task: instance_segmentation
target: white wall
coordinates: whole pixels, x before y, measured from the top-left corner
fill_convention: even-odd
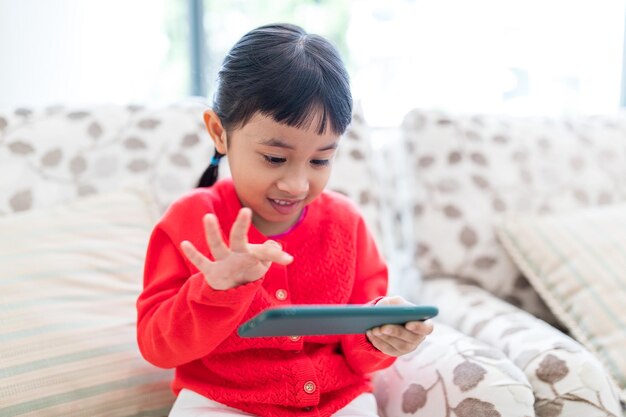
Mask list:
[[[163,65],[170,45],[164,31],[165,0],[0,0],[0,107],[29,106],[44,106],[64,103],[121,102],[140,102],[152,99],[166,99],[180,89],[181,81]]]

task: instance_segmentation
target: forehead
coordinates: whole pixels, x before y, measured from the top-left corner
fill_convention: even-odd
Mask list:
[[[321,135],[318,131],[319,124],[321,120],[321,112],[317,112],[311,119],[310,123],[306,123],[303,127],[296,127],[290,126],[276,122],[273,118],[259,113],[255,114],[237,133],[254,141],[259,144],[270,144],[279,141],[289,145],[291,148],[312,147],[316,147],[338,142],[340,135],[327,128]]]

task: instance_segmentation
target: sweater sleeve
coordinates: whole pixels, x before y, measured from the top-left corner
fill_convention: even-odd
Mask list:
[[[378,250],[374,240],[362,218],[359,223],[356,235],[357,252],[355,286],[350,300],[350,304],[374,304],[386,295],[388,280],[388,272],[387,267]],[[342,349],[349,364],[354,371],[360,373],[369,373],[390,366],[397,358],[384,354],[371,344],[365,335],[345,335],[341,339]]]
[[[151,236],[146,257],[144,273],[144,288],[137,301],[137,339],[140,350],[145,359],[156,366],[164,368],[172,368],[206,356],[231,334],[244,315],[262,283],[263,279],[224,291],[211,289],[201,273],[192,273],[189,269],[183,255],[178,248],[178,243],[174,242],[161,226],[157,225]]]

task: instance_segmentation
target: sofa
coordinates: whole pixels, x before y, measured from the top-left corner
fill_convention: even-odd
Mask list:
[[[390,266],[390,291],[416,303],[439,306],[434,333],[415,351],[372,377],[381,416],[537,417],[569,417],[622,416],[626,390],[626,279],[621,266],[626,266],[626,116],[620,114],[559,118],[466,114],[420,109],[409,111],[400,127],[380,129],[368,126],[357,105],[352,124],[342,139],[328,188],[349,196],[360,208]],[[135,343],[135,300],[141,289],[143,260],[150,231],[157,218],[174,199],[194,187],[214,151],[201,121],[205,100],[192,98],[161,105],[103,105],[0,109],[0,416],[166,416],[174,399],[168,387],[172,371],[155,368],[142,359]]]

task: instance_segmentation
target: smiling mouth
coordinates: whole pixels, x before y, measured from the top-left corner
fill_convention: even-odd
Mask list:
[[[300,208],[301,204],[303,200],[288,200],[274,199],[268,198],[270,203],[275,210],[281,214],[291,214]]]

